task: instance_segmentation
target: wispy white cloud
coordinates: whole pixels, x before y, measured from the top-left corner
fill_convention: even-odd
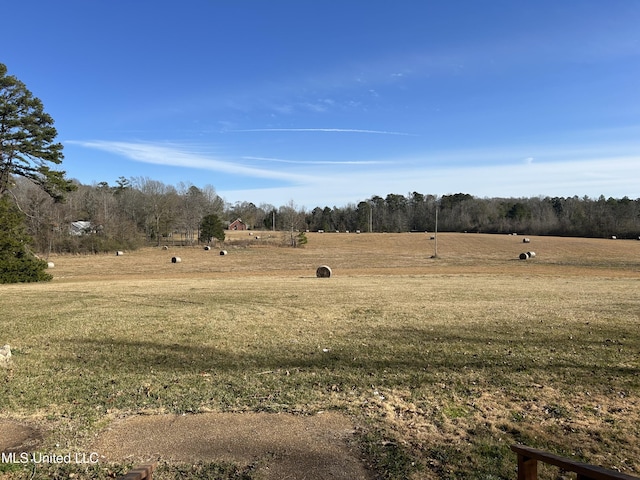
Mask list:
[[[261,169],[214,158],[202,154],[194,153],[182,146],[162,144],[105,141],[71,141],[67,142],[87,148],[97,149],[115,154],[132,160],[151,164],[209,170],[250,177],[295,182],[306,182],[310,180],[309,176],[274,170]]]
[[[344,205],[367,199],[374,195],[385,195],[389,193],[406,194],[412,191],[442,195],[458,193],[467,193],[479,197],[520,197],[585,195],[595,198],[602,194],[606,196],[638,198],[640,194],[640,187],[634,179],[640,178],[640,157],[604,157],[596,159],[577,161],[564,161],[549,163],[531,163],[515,162],[511,164],[473,167],[457,165],[452,167],[443,166],[377,170],[371,169],[365,172],[351,172],[329,178],[321,175],[304,184],[275,188],[229,190],[221,189],[220,193],[231,200],[250,200],[258,203],[267,202],[276,205],[286,204],[290,199],[309,208],[328,205]]]
[[[325,98],[321,99],[311,100],[299,103],[299,107],[305,110],[317,113],[322,113],[327,112],[332,109],[336,106],[336,102],[329,98]]]
[[[262,179],[261,184],[274,187],[235,189],[225,188],[225,184],[217,184],[216,189],[229,201],[247,201],[282,205],[291,200],[310,208],[327,204],[342,205],[389,193],[405,194],[412,191],[442,195],[462,192],[481,197],[584,196],[640,197],[640,154],[633,148],[627,150],[594,146],[587,148],[567,146],[546,147],[539,149],[528,147],[433,152],[413,157],[383,157],[370,161],[310,161],[290,160],[266,156],[237,156],[239,162],[255,161],[295,166],[295,174],[285,166],[278,169],[259,168],[195,152],[182,145],[100,141],[70,142],[86,148],[97,149],[138,162],[192,169],[208,170],[230,174],[236,178],[235,184],[245,181],[247,185],[256,184],[251,179]],[[335,168],[340,165],[345,165],[338,175]],[[491,157],[497,161],[487,162]]]
[[[357,129],[329,128],[259,128],[257,129],[246,129],[228,130],[231,132],[319,132],[342,133],[352,133],[371,134],[388,135],[411,136],[417,136],[414,134],[404,132],[384,131],[377,130]]]
[[[246,160],[250,160],[270,162],[305,165],[380,165],[388,162],[370,160],[372,161],[315,161],[291,160],[268,157],[247,156],[243,156],[242,159]]]

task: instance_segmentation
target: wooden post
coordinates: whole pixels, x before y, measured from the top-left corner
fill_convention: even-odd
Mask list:
[[[148,464],[150,465],[143,465],[135,468],[131,470],[123,476],[118,478],[120,480],[152,480],[152,473],[156,465]]]
[[[528,457],[518,452],[517,457],[518,472],[517,477],[518,480],[537,480],[537,459]]]
[[[537,461],[558,467],[563,470],[576,473],[578,480],[640,480],[640,478],[616,471],[607,469],[597,466],[583,463],[555,455],[545,451],[535,449],[521,445],[512,445],[510,449],[517,454],[518,466],[518,480],[537,480]]]

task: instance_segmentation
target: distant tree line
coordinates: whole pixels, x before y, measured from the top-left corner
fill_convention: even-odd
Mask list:
[[[627,197],[620,199],[601,197],[597,199],[585,197],[479,198],[462,192],[440,197],[413,192],[407,195],[388,194],[385,198],[374,196],[357,204],[339,208],[317,207],[305,216],[309,230],[354,230],[379,232],[434,231],[437,211],[439,231],[462,231],[488,233],[504,233],[521,232],[533,235],[547,235],[593,237],[605,237],[614,235],[620,238],[637,238],[640,233],[640,199],[632,200]]]
[[[531,235],[636,238],[640,235],[640,199],[571,197],[500,198],[480,198],[464,193],[438,196],[414,192],[406,195],[389,194],[385,197],[375,196],[355,204],[307,209],[297,207],[293,201],[278,207],[268,204],[256,205],[250,202],[227,203],[220,197],[212,186],[201,188],[183,183],[174,186],[144,177],[130,178],[119,177],[114,186],[104,182],[86,186],[76,182],[75,189],[67,193],[65,202],[56,201],[30,182],[17,177],[11,189],[18,205],[27,217],[27,229],[34,242],[34,250],[40,252],[92,253],[137,248],[143,245],[157,245],[178,239],[184,244],[197,243],[203,239],[200,229],[204,217],[216,215],[224,225],[240,217],[250,229],[296,232],[303,230],[381,232],[434,231],[438,213],[438,230],[492,233],[525,233]],[[79,222],[87,231],[78,231],[72,227]]]
[[[88,186],[77,183],[74,191],[67,193],[64,202],[56,202],[30,182],[17,178],[12,191],[17,203],[26,216],[27,228],[33,240],[35,250],[41,252],[76,253],[94,253],[121,249],[134,249],[143,245],[154,244],[159,245],[179,232],[181,240],[188,242],[198,242],[200,223],[205,216],[211,214],[223,215],[224,203],[211,186],[201,189],[192,185],[180,184],[176,187],[144,177],[127,179],[121,176],[113,187],[103,182]]]

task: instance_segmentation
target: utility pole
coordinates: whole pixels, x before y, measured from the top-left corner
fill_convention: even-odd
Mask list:
[[[435,230],[434,234],[435,248],[434,258],[438,257],[437,249],[438,243],[437,244],[438,238],[437,240],[438,224],[438,207],[436,203],[435,222]]]

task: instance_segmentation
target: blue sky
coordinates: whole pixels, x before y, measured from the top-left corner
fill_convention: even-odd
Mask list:
[[[591,196],[640,198],[640,0],[449,0],[357,0],[186,0],[182,2],[159,0],[25,0],[4,5],[0,61],[41,100],[54,119],[66,153],[63,167],[69,176],[87,184],[103,181],[113,185],[119,177],[146,177],[173,185],[183,182],[199,186],[212,185],[225,200],[283,205],[292,201],[300,207],[341,206],[377,195],[419,193],[441,195],[462,192],[481,197]]]

